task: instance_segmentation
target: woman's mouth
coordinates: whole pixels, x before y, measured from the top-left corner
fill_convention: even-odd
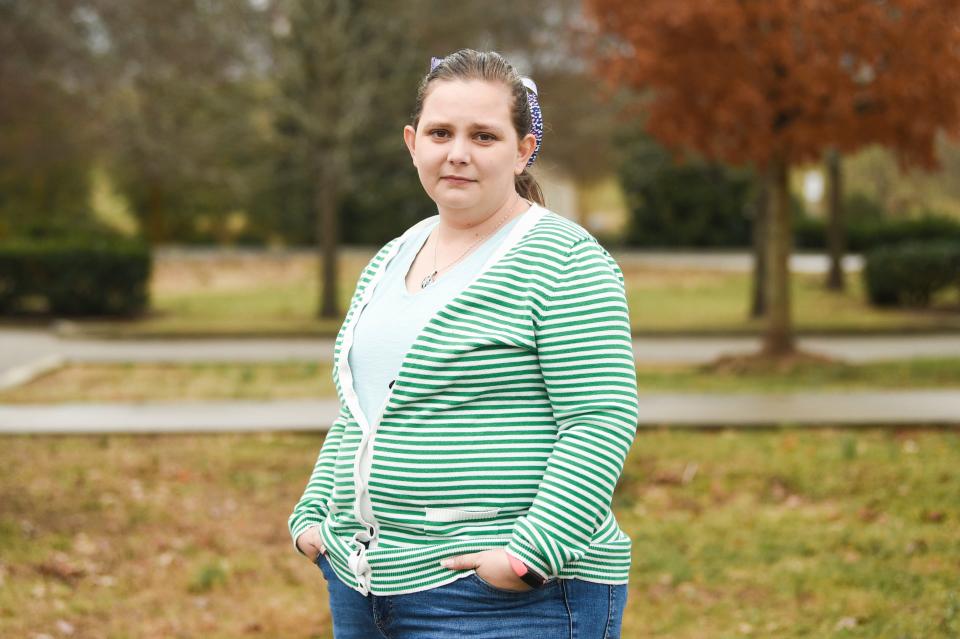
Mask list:
[[[445,176],[441,178],[441,179],[449,183],[454,184],[466,184],[471,183],[476,181],[470,179],[453,176]]]

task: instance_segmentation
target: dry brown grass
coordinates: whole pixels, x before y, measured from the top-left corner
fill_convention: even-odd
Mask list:
[[[0,402],[10,404],[37,403],[179,400],[336,398],[330,362],[286,362],[255,364],[74,364],[52,371],[25,385],[0,392]],[[786,392],[960,387],[960,358],[906,360],[857,365],[835,362],[818,355],[801,356],[772,360],[759,357],[727,357],[705,365],[640,363],[637,367],[638,389],[647,392]]]
[[[222,364],[85,364],[69,365],[50,372],[20,387],[0,392],[0,401],[10,404],[60,402],[128,402],[158,400],[248,399],[272,400],[279,399],[335,397],[335,388],[331,378],[331,362],[306,362],[302,363]]]
[[[158,259],[155,264],[151,285],[153,293],[161,295],[187,294],[204,291],[239,291],[257,287],[263,284],[293,284],[315,276],[318,261],[316,257],[302,254],[283,254],[278,256],[262,255],[226,255],[211,259]]]
[[[623,636],[698,639],[705,637],[947,639],[960,634],[960,605],[955,588],[960,551],[956,535],[960,439],[954,431],[786,430],[755,432],[640,432],[613,497],[618,521],[633,540],[633,562]],[[0,442],[0,638],[124,639],[277,637],[309,639],[331,636],[326,587],[319,569],[293,549],[285,519],[302,491],[322,440],[318,434],[274,434],[185,436],[7,437]]]
[[[740,355],[728,355],[722,356],[709,363],[698,368],[699,372],[739,376],[757,376],[766,375],[787,376],[814,366],[833,367],[843,364],[840,360],[816,353],[797,350],[787,355],[771,356],[764,352],[760,352]]]
[[[7,438],[3,450],[4,479],[0,484],[0,580],[0,637],[154,638],[325,637],[329,631],[324,579],[318,569],[294,551],[284,523],[313,463],[322,438],[265,434],[251,436],[183,437]]]
[[[648,267],[638,267],[628,268],[623,269],[624,278],[632,290],[650,290],[659,291],[665,289],[695,290],[703,288],[714,288],[723,286],[732,279],[737,279],[740,275],[721,272],[711,272],[702,270],[658,269],[652,269]]]

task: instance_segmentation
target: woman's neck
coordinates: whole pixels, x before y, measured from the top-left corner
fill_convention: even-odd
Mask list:
[[[439,210],[440,220],[438,225],[443,245],[450,245],[469,244],[477,239],[490,233],[496,228],[501,227],[528,210],[532,204],[515,194],[508,197],[506,201],[493,212],[479,219],[468,219],[456,213],[449,213]]]

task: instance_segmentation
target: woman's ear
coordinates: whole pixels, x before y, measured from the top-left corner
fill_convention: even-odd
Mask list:
[[[414,166],[416,166],[415,147],[416,131],[411,125],[405,125],[403,132],[404,142],[407,147],[413,161]]]
[[[520,140],[518,147],[517,163],[515,165],[515,174],[519,176],[526,167],[529,160],[536,148],[536,138],[533,133],[529,133]]]

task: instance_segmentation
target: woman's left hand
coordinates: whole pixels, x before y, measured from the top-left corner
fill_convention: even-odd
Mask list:
[[[464,570],[474,569],[478,576],[491,585],[500,588],[519,591],[532,590],[531,586],[525,583],[513,570],[506,552],[501,549],[493,549],[474,553],[470,553],[447,558],[440,563],[449,569]]]

